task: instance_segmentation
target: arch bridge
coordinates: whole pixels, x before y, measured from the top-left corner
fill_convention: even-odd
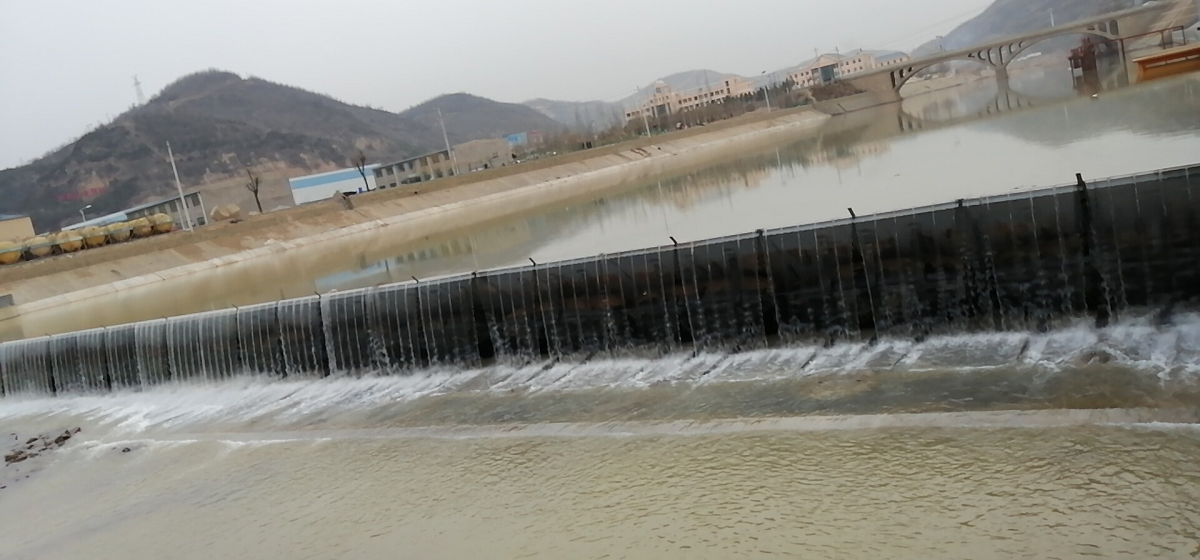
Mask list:
[[[864,92],[880,94],[893,99],[899,99],[901,88],[918,73],[935,65],[953,61],[973,61],[994,69],[998,82],[1007,82],[1009,64],[1023,55],[1030,47],[1048,39],[1067,35],[1082,34],[1099,38],[1109,42],[1121,41],[1157,19],[1162,11],[1169,7],[1169,3],[1160,3],[1111,13],[1029,33],[1005,38],[963,49],[942,52],[935,55],[909,61],[904,65],[885,68],[849,76],[843,80]]]

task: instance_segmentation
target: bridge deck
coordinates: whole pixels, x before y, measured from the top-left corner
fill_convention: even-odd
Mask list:
[[[963,59],[974,53],[1007,45],[1045,39],[1059,35],[1074,33],[1083,28],[1114,20],[1143,15],[1167,9],[1168,5],[1160,4],[1134,8],[1110,13],[1028,33],[1006,37],[982,43],[966,48],[943,52],[935,55],[912,60],[901,67],[910,68],[921,68],[944,62]],[[902,66],[893,66],[862,72],[846,77],[855,79],[891,73],[897,70]]]

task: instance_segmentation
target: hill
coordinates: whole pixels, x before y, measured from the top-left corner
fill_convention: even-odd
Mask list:
[[[991,39],[1035,31],[1050,26],[1052,12],[1055,22],[1059,25],[1073,21],[1135,6],[1134,0],[996,0],[979,15],[955,28],[940,40],[936,39],[920,46],[912,52],[914,57],[930,55],[942,48],[949,50],[964,48]],[[1064,48],[1079,43],[1077,38],[1068,37],[1047,42],[1047,48]]]
[[[443,95],[401,112],[400,117],[420,124],[440,134],[439,109],[445,122],[449,139],[453,144],[475,139],[502,137],[509,134],[534,130],[550,131],[562,128],[561,124],[525,105],[498,102],[465,93]]]
[[[578,102],[543,99],[526,100],[523,104],[552,119],[561,125],[567,126],[574,130],[584,130],[590,128],[594,122],[597,129],[604,129],[622,123],[624,119],[624,110],[618,102],[592,101]]]
[[[89,216],[112,212],[143,202],[170,196],[176,191],[165,145],[170,140],[184,185],[205,189],[224,183],[235,198],[210,201],[245,203],[246,194],[239,182],[247,167],[272,177],[271,190],[278,195],[269,207],[287,201],[285,177],[343,167],[360,149],[372,161],[395,160],[440,148],[444,143],[435,110],[442,106],[449,137],[457,142],[556,126],[552,120],[528,108],[465,95],[443,96],[399,114],[345,103],[327,96],[256,78],[244,78],[226,71],[205,71],[179,79],[146,103],[93,130],[64,147],[25,166],[0,171],[0,212],[29,214],[42,232],[79,220],[79,208],[90,204]]]

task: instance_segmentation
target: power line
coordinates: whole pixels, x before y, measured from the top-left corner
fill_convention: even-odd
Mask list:
[[[981,13],[980,7],[976,7],[930,24],[919,29],[909,31],[901,35],[897,35],[873,41],[874,46],[862,48],[873,49],[886,46],[913,38],[918,36],[925,35],[936,29],[967,17]]]

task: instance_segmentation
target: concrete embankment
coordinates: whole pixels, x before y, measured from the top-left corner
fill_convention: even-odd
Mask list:
[[[767,141],[778,141],[804,134],[822,124],[829,117],[807,108],[765,114],[751,115],[705,127],[496,170],[414,186],[417,191],[388,190],[356,197],[354,210],[345,210],[338,203],[326,202],[256,217],[237,224],[221,224],[189,233],[183,233],[0,269],[0,292],[12,295],[16,305],[6,310],[9,315],[45,310],[96,297],[181,278],[226,266],[289,251],[314,251],[320,245],[388,229],[388,235],[417,239],[518,211],[530,205],[604,189],[699,163],[720,153]]]

